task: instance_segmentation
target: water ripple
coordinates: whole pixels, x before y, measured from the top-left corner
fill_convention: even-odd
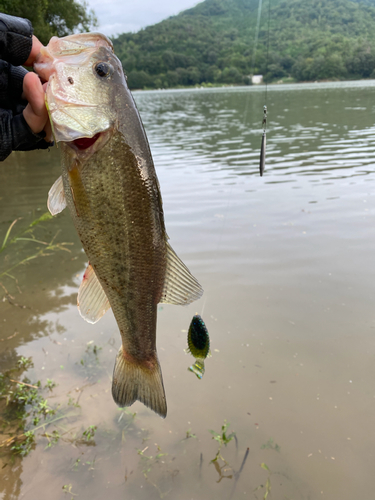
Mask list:
[[[321,176],[323,172],[328,178],[365,176],[369,174],[368,166],[375,162],[375,128],[371,122],[371,115],[375,94],[375,82],[360,83],[356,82],[338,84],[322,84],[269,86],[267,145],[267,174],[270,182],[280,182],[280,175]],[[156,164],[177,169],[194,165],[206,172],[217,171],[227,175],[228,170],[236,176],[247,174],[252,175],[258,168],[263,99],[264,95],[260,88],[247,88],[217,89],[186,91],[145,92],[135,94],[147,132]],[[347,104],[355,101],[355,105]]]

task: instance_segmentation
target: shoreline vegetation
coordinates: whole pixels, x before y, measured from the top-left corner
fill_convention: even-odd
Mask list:
[[[124,67],[130,89],[186,88],[198,86],[251,85],[251,75],[262,75],[265,83],[281,82],[286,83],[353,80],[375,78],[375,32],[372,21],[375,17],[375,0],[264,0],[260,19],[259,34],[256,42],[258,8],[259,0],[205,0],[194,7],[135,33],[124,33],[112,39],[115,51]],[[270,15],[268,32],[268,11]]]
[[[163,88],[136,88],[131,90],[134,92],[166,91],[173,90],[199,90],[204,89],[227,88],[241,88],[246,87],[265,88],[266,83],[246,85],[242,84],[218,84],[201,82],[201,84],[182,86],[182,85],[173,87]],[[347,79],[342,79],[334,78],[330,79],[314,80],[299,81],[292,78],[286,78],[288,79],[270,82],[266,82],[268,86],[288,85],[299,84],[309,84],[336,83],[368,81],[375,80],[375,78]]]
[[[124,33],[111,37],[115,52],[123,65],[130,89],[192,88],[199,86],[251,85],[251,75],[262,75],[265,83],[294,83],[301,82],[357,80],[375,78],[375,0],[264,0],[258,26],[259,0],[204,0],[193,7],[134,33]],[[75,33],[93,30],[100,31],[95,13],[77,0],[30,0],[26,4],[20,0],[15,0],[10,3],[5,2],[1,9],[5,13],[31,19],[35,34],[45,45],[53,34],[60,37]]]

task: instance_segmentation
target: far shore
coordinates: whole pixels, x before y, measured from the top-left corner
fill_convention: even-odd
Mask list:
[[[221,88],[225,89],[236,88],[263,88],[267,85],[268,86],[309,84],[334,83],[343,83],[366,82],[375,81],[375,79],[370,78],[362,79],[350,79],[346,80],[336,79],[327,79],[307,81],[297,81],[291,78],[286,78],[288,79],[269,82],[264,82],[257,84],[246,85],[242,84],[219,84],[205,83],[188,86],[180,86],[164,88],[157,88],[129,89],[133,92],[167,91],[192,90],[215,89]]]

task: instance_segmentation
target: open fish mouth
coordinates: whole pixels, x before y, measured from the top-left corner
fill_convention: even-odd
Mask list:
[[[65,144],[75,151],[75,154],[87,160],[90,156],[102,148],[107,142],[113,134],[113,127],[108,129],[97,133],[91,137],[84,136],[71,140]]]
[[[92,138],[84,137],[80,138],[73,141],[72,141],[76,148],[80,150],[85,150],[94,145],[94,144],[99,138],[101,134],[102,133],[98,133],[91,137]]]

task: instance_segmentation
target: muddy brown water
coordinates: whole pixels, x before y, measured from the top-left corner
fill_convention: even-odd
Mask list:
[[[167,498],[184,500],[262,498],[270,487],[269,498],[350,500],[370,497],[374,462],[375,362],[375,221],[375,81],[353,83],[271,86],[268,92],[268,122],[266,171],[263,179],[258,176],[258,165],[264,88],[243,88],[135,93],[151,146],[163,196],[166,224],[171,244],[204,287],[204,297],[188,307],[161,305],[158,316],[157,343],[168,403],[168,416],[164,421],[138,402],[125,413],[116,407],[111,398],[111,377],[120,337],[111,311],[94,326],[83,321],[74,303],[86,260],[67,212],[35,228],[34,236],[41,240],[72,243],[67,251],[53,252],[16,268],[0,280],[13,299],[0,288],[0,360],[2,372],[14,366],[21,356],[31,357],[34,365],[23,374],[32,382],[52,380],[58,384],[51,392],[43,392],[50,405],[65,408],[65,417],[55,426],[36,431],[36,444],[26,457],[12,457],[4,447],[0,448],[0,499],[150,499]],[[11,222],[18,218],[13,235],[45,212],[47,192],[59,174],[59,150],[47,152],[16,153],[0,166],[0,244]],[[187,369],[195,359],[185,353],[187,328],[194,313],[202,314],[210,333],[212,357],[208,359],[202,381]],[[19,241],[0,254],[0,274],[39,248],[36,242]],[[225,462],[211,463],[219,447],[209,430],[219,432],[226,419],[236,438],[220,449]],[[94,437],[88,444],[77,438],[90,426],[98,426]],[[57,429],[61,436],[57,444],[47,449],[49,429]],[[250,452],[241,474],[237,475],[247,448]],[[4,422],[0,430],[0,442],[7,437]]]

